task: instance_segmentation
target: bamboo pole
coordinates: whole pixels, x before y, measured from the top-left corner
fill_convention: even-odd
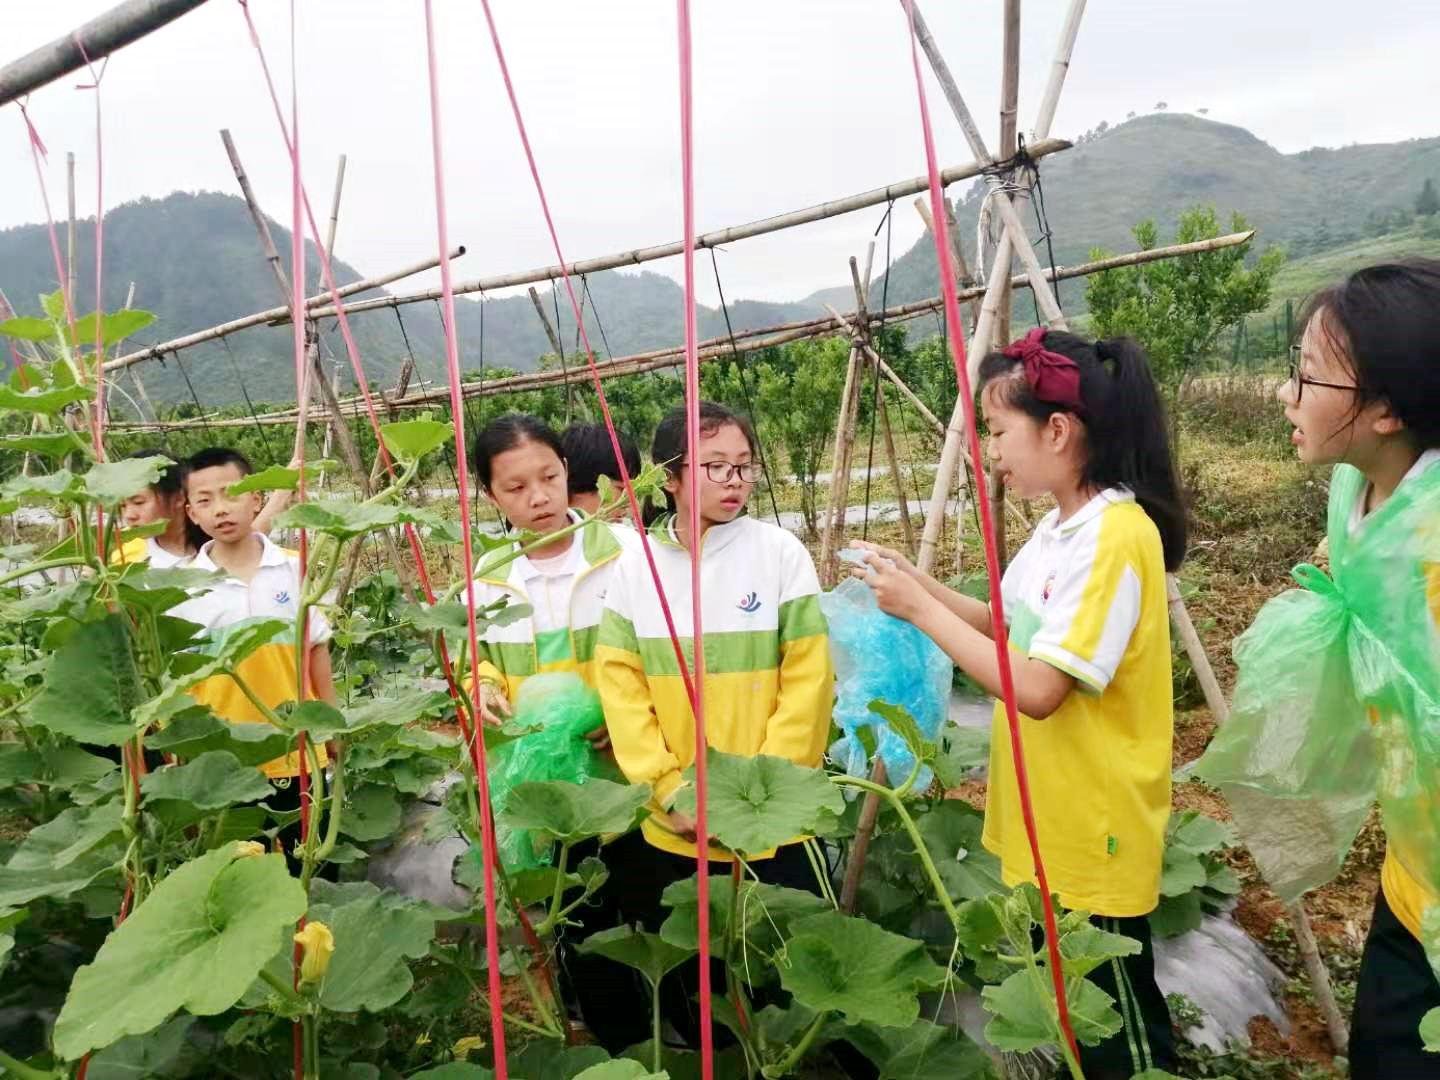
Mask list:
[[[97,61],[156,30],[201,5],[206,0],[127,0],[70,32],[32,51],[0,69],[0,106],[21,98],[39,88],[80,69],[88,62]]]
[[[1062,29],[1060,42],[1053,60],[1050,74],[1032,135],[1032,139],[1039,140],[1051,129],[1058,100],[1068,73],[1081,22],[1086,6],[1086,0],[1072,0]]]
[[[916,542],[900,460],[896,449],[883,382],[877,389],[878,405],[885,450],[896,492],[898,510],[907,557],[913,559],[915,555]]]
[[[1018,108],[1021,0],[1004,0],[1003,16],[1002,73],[1001,96],[999,115],[1000,129],[999,151],[1002,158],[1008,159],[1014,155],[1018,146]],[[995,340],[1003,343],[1012,339],[1013,292],[1007,281],[1002,287],[995,329]],[[1008,215],[1015,216],[1012,197],[1005,191],[997,191],[994,201],[1009,229]],[[1045,318],[1052,321],[1053,315],[1045,310]],[[1019,241],[1011,239],[1014,244],[1019,248]]]
[[[1045,280],[1066,280],[1123,267],[1217,250],[1251,241],[1253,230],[1190,243],[1127,253],[1070,267],[1061,266],[1044,272]],[[849,334],[853,312],[844,316],[830,308],[827,316],[735,332],[735,344],[741,353],[757,351],[793,341],[828,335],[838,328]],[[464,397],[484,397],[529,390],[591,378],[587,368],[567,372],[554,370],[529,372],[462,386]],[[597,362],[601,378],[613,378],[678,366],[683,362],[684,348],[668,347]],[[296,412],[294,406],[252,419],[210,417],[162,425],[171,430],[208,425],[212,427],[247,426],[255,423],[281,425],[294,423]],[[869,323],[902,321],[930,314],[944,306],[939,296],[868,313]],[[908,399],[931,427],[943,437],[946,427],[882,360],[881,373]],[[424,408],[448,401],[448,389],[422,390],[387,402],[394,409]],[[701,362],[734,357],[729,335],[701,341]],[[362,416],[362,403],[358,397],[341,402],[348,415]],[[959,290],[962,301],[980,297],[987,289],[979,287]],[[1013,287],[1029,287],[1028,274],[1013,276]],[[131,429],[135,426],[118,423],[112,427]]]
[[[828,589],[836,584],[837,562],[836,553],[844,530],[861,392],[864,383],[863,334],[862,330],[852,337],[840,414],[837,424],[827,513],[825,517],[820,559],[822,580]],[[857,307],[857,326],[867,327],[866,309],[875,245],[873,240],[868,244],[863,281],[856,258],[850,257],[849,266]]]
[[[122,369],[143,361],[154,359],[261,325],[279,325],[289,323],[289,307],[275,307],[150,346],[138,351],[107,361],[104,366],[106,371]],[[376,277],[364,279],[338,287],[337,292],[345,297],[379,288],[407,277],[433,269],[439,265],[439,258],[432,257]],[[332,300],[329,291],[306,298],[307,312]],[[466,254],[466,248],[461,245],[453,249],[449,257],[456,259]]]
[[[929,189],[928,176],[917,176],[866,192],[697,236],[694,242],[696,249],[710,248],[830,218],[914,195]],[[558,264],[486,277],[456,284],[453,290],[457,295],[559,279],[566,273],[576,276],[648,262],[681,254],[685,248],[682,241],[667,243],[573,262],[564,267]],[[439,288],[347,305],[348,313],[429,301],[441,297]],[[941,170],[941,183],[947,185],[978,176],[985,166],[977,161]],[[1071,144],[1063,140],[1042,139],[1026,147],[1030,157],[1036,159],[1070,148]],[[335,315],[333,307],[316,312],[321,315]]]
[[[857,824],[857,831],[849,852],[839,900],[840,910],[848,914],[853,913],[857,897],[859,883],[867,857],[868,849],[878,817],[879,797],[872,792],[867,792]],[[878,756],[869,779],[876,784],[885,784],[887,779],[883,762]]]
[[[338,226],[338,218],[347,164],[347,155],[341,154],[338,159],[336,178],[332,198],[331,212],[328,223],[325,244],[326,256],[333,260]],[[323,277],[323,266],[317,268],[316,288],[317,292],[324,288]]]
[[[543,326],[553,354],[557,357],[563,359],[565,354],[558,336],[558,328],[553,326],[545,311],[544,307],[537,290],[533,286],[528,289],[528,295]]]
[[[77,283],[78,270],[76,258],[77,214],[76,179],[76,160],[73,152],[67,152],[67,185],[68,207],[67,250],[67,293],[72,311],[78,310]],[[101,308],[97,297],[96,312]]]

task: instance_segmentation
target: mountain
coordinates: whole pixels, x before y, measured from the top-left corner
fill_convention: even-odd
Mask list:
[[[1085,134],[1074,148],[1040,162],[1041,190],[1057,264],[1083,262],[1095,246],[1121,252],[1134,246],[1129,230],[1143,217],[1156,219],[1164,242],[1181,210],[1198,203],[1212,203],[1224,219],[1239,210],[1260,233],[1259,244],[1284,244],[1293,254],[1325,251],[1410,224],[1415,197],[1427,177],[1440,181],[1440,138],[1283,154],[1243,129],[1194,116],[1158,113]],[[242,200],[222,193],[177,193],[118,206],[106,216],[106,309],[119,308],[130,281],[137,282],[137,304],[161,317],[135,344],[167,339],[273,306],[280,300]],[[662,274],[607,271],[589,276],[584,318],[596,352],[619,355],[674,345],[682,339],[683,294],[678,284]],[[240,400],[243,388],[257,402],[293,399],[290,328],[258,328],[182,353],[196,396],[206,407]],[[456,298],[463,368],[499,366],[529,371],[550,347],[527,295],[488,299]],[[54,267],[44,226],[27,225],[0,231],[0,285],[23,314],[36,312],[38,294],[54,288]],[[351,321],[370,377],[381,387],[394,381],[406,355],[406,343],[393,310],[358,315]],[[937,291],[933,246],[926,235],[895,260],[888,275],[875,275],[872,307],[884,292],[892,305],[931,296]],[[848,284],[837,284],[791,304],[732,298],[728,313],[736,331],[822,314],[824,301],[846,309],[853,297]],[[403,309],[403,327],[423,379],[443,377],[443,342],[436,304],[416,304]],[[190,401],[191,393],[176,363],[141,365],[150,396],[170,402]],[[985,187],[978,181],[957,196],[961,242],[972,265],[976,223]],[[92,308],[91,227],[80,229],[78,309]],[[725,334],[723,313],[702,306],[698,322],[702,338]],[[575,346],[574,321],[562,291],[558,306],[560,339],[568,350]],[[327,322],[322,338],[351,383],[340,334]],[[1081,311],[1084,283],[1072,282],[1061,293],[1067,311]],[[361,278],[358,269],[337,261],[337,279],[341,284]],[[276,245],[286,252],[290,233],[271,221]],[[546,287],[539,295],[553,320],[556,299]],[[1016,306],[1018,320],[1030,309],[1023,297]],[[1038,200],[1023,212],[1032,225]]]

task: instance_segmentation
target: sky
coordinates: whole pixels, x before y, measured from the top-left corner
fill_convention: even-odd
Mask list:
[[[1209,118],[1245,127],[1283,151],[1440,135],[1440,23],[1431,0],[1387,0],[1382,18],[1356,25],[1354,4],[1337,0],[1095,0],[1089,4],[1052,133],[1065,138],[1166,102],[1171,113],[1208,109]],[[889,0],[695,0],[693,6],[696,217],[703,232],[866,190],[923,173],[924,159],[909,42],[900,5]],[[675,9],[663,0],[491,0],[567,260],[679,239],[682,223]],[[295,21],[303,175],[318,217],[327,216],[338,154],[349,155],[336,254],[369,275],[421,260],[437,251],[423,6],[415,0],[302,0]],[[102,80],[105,205],[178,189],[239,192],[217,132],[228,126],[264,209],[288,225],[291,170],[236,0],[214,0],[114,56]],[[477,0],[434,0],[450,239],[470,250],[454,267],[459,280],[553,263],[554,258]],[[862,253],[884,212],[880,207],[733,245],[719,255],[727,299],[792,300],[847,279],[846,258]],[[1002,0],[928,0],[922,7],[967,103],[992,147],[998,135]],[[55,213],[65,213],[65,151],[78,155],[79,213],[92,216],[96,203],[94,95],[76,75],[34,92],[28,110],[50,153],[43,173]],[[1,0],[0,65],[76,28],[116,0]],[[45,219],[20,111],[13,104],[0,110],[0,228]],[[1069,0],[1028,0],[1023,7],[1020,123],[1031,129]],[[290,102],[290,5],[283,0],[249,0],[283,99]],[[927,69],[930,103],[943,165],[972,158]],[[921,233],[920,219],[906,206],[897,210],[893,243],[897,258]],[[714,304],[714,282],[697,270],[699,299]],[[646,267],[681,278],[678,257]],[[438,284],[432,273],[391,288]]]

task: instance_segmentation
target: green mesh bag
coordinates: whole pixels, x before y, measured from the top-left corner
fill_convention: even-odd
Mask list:
[[[497,840],[500,858],[507,870],[531,869],[551,864],[552,845],[547,838],[532,835],[530,831],[507,828],[498,814],[504,807],[509,793],[518,783],[558,781],[581,784],[604,771],[601,757],[584,736],[605,724],[599,697],[577,674],[567,672],[537,674],[523,682],[517,695],[512,722],[517,727],[539,729],[498,747],[489,761],[491,800],[497,812]]]
[[[1292,571],[1299,586],[1269,601],[1234,647],[1239,673],[1231,715],[1193,771],[1225,794],[1241,835],[1270,886],[1287,902],[1334,878],[1371,806],[1378,799],[1391,849],[1414,878],[1440,893],[1440,645],[1431,611],[1440,605],[1440,468],[1430,468],[1405,483],[1351,535],[1348,520],[1366,482],[1358,470],[1342,464],[1333,471],[1328,516],[1330,575],[1307,563]]]

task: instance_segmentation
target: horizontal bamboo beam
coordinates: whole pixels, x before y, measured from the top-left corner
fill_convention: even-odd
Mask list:
[[[203,4],[206,0],[128,0],[87,22],[75,30],[40,47],[0,69],[0,107],[86,66],[86,57],[93,63],[147,35]]]
[[[280,306],[242,317],[229,322],[150,346],[143,349],[105,362],[104,367],[107,371],[122,369],[143,361],[162,357],[167,354],[230,335],[255,326],[288,324],[290,317],[289,306]],[[337,291],[342,297],[364,292],[437,267],[440,259],[432,257],[373,278],[365,279],[339,287]],[[326,291],[307,298],[305,302],[308,311],[330,302],[331,294]],[[461,244],[452,250],[451,260],[464,256],[466,248]],[[347,306],[347,313],[353,309]]]
[[[838,216],[916,194],[928,189],[928,177],[919,176],[855,195],[743,224],[702,234],[695,238],[695,248],[709,248]],[[567,272],[573,276],[636,265],[681,254],[685,248],[682,241],[676,241],[573,262],[562,268],[559,264],[487,277],[456,284],[453,292],[460,294],[489,291],[559,279]],[[381,298],[346,306],[347,314],[439,299],[442,291],[437,288],[406,295]],[[973,162],[942,170],[942,184],[947,185],[979,175],[990,163]],[[1057,139],[1042,139],[1026,147],[1030,157],[1036,159],[1070,148],[1071,142]],[[316,317],[336,314],[333,308],[323,308],[315,313]]]
[[[853,333],[857,312],[839,313],[735,333],[733,349],[729,334],[699,342],[701,363],[810,338],[825,336],[841,330]],[[1049,281],[1065,280],[1159,260],[1214,251],[1248,242],[1256,235],[1252,230],[1195,242],[1122,254],[1070,267],[1047,268],[1043,276]],[[461,386],[466,399],[533,390],[591,379],[588,366],[573,366],[568,370],[534,371]],[[111,421],[108,428],[119,431],[151,432],[199,427],[251,426],[258,421],[266,426],[295,424],[298,413],[294,408],[250,418],[209,418],[164,423]],[[682,365],[685,349],[677,346],[596,362],[601,378],[612,378]],[[865,314],[871,326],[916,318],[941,309],[944,301],[938,296]],[[412,409],[447,402],[450,391],[442,387],[387,400],[387,409]],[[362,400],[355,396],[339,402],[347,416],[364,416]],[[983,295],[983,287],[972,287],[958,291],[962,300]],[[1029,276],[1022,273],[1011,278],[1013,288],[1029,288]],[[924,418],[934,427],[941,424],[931,413]],[[899,385],[886,364],[882,372]]]

